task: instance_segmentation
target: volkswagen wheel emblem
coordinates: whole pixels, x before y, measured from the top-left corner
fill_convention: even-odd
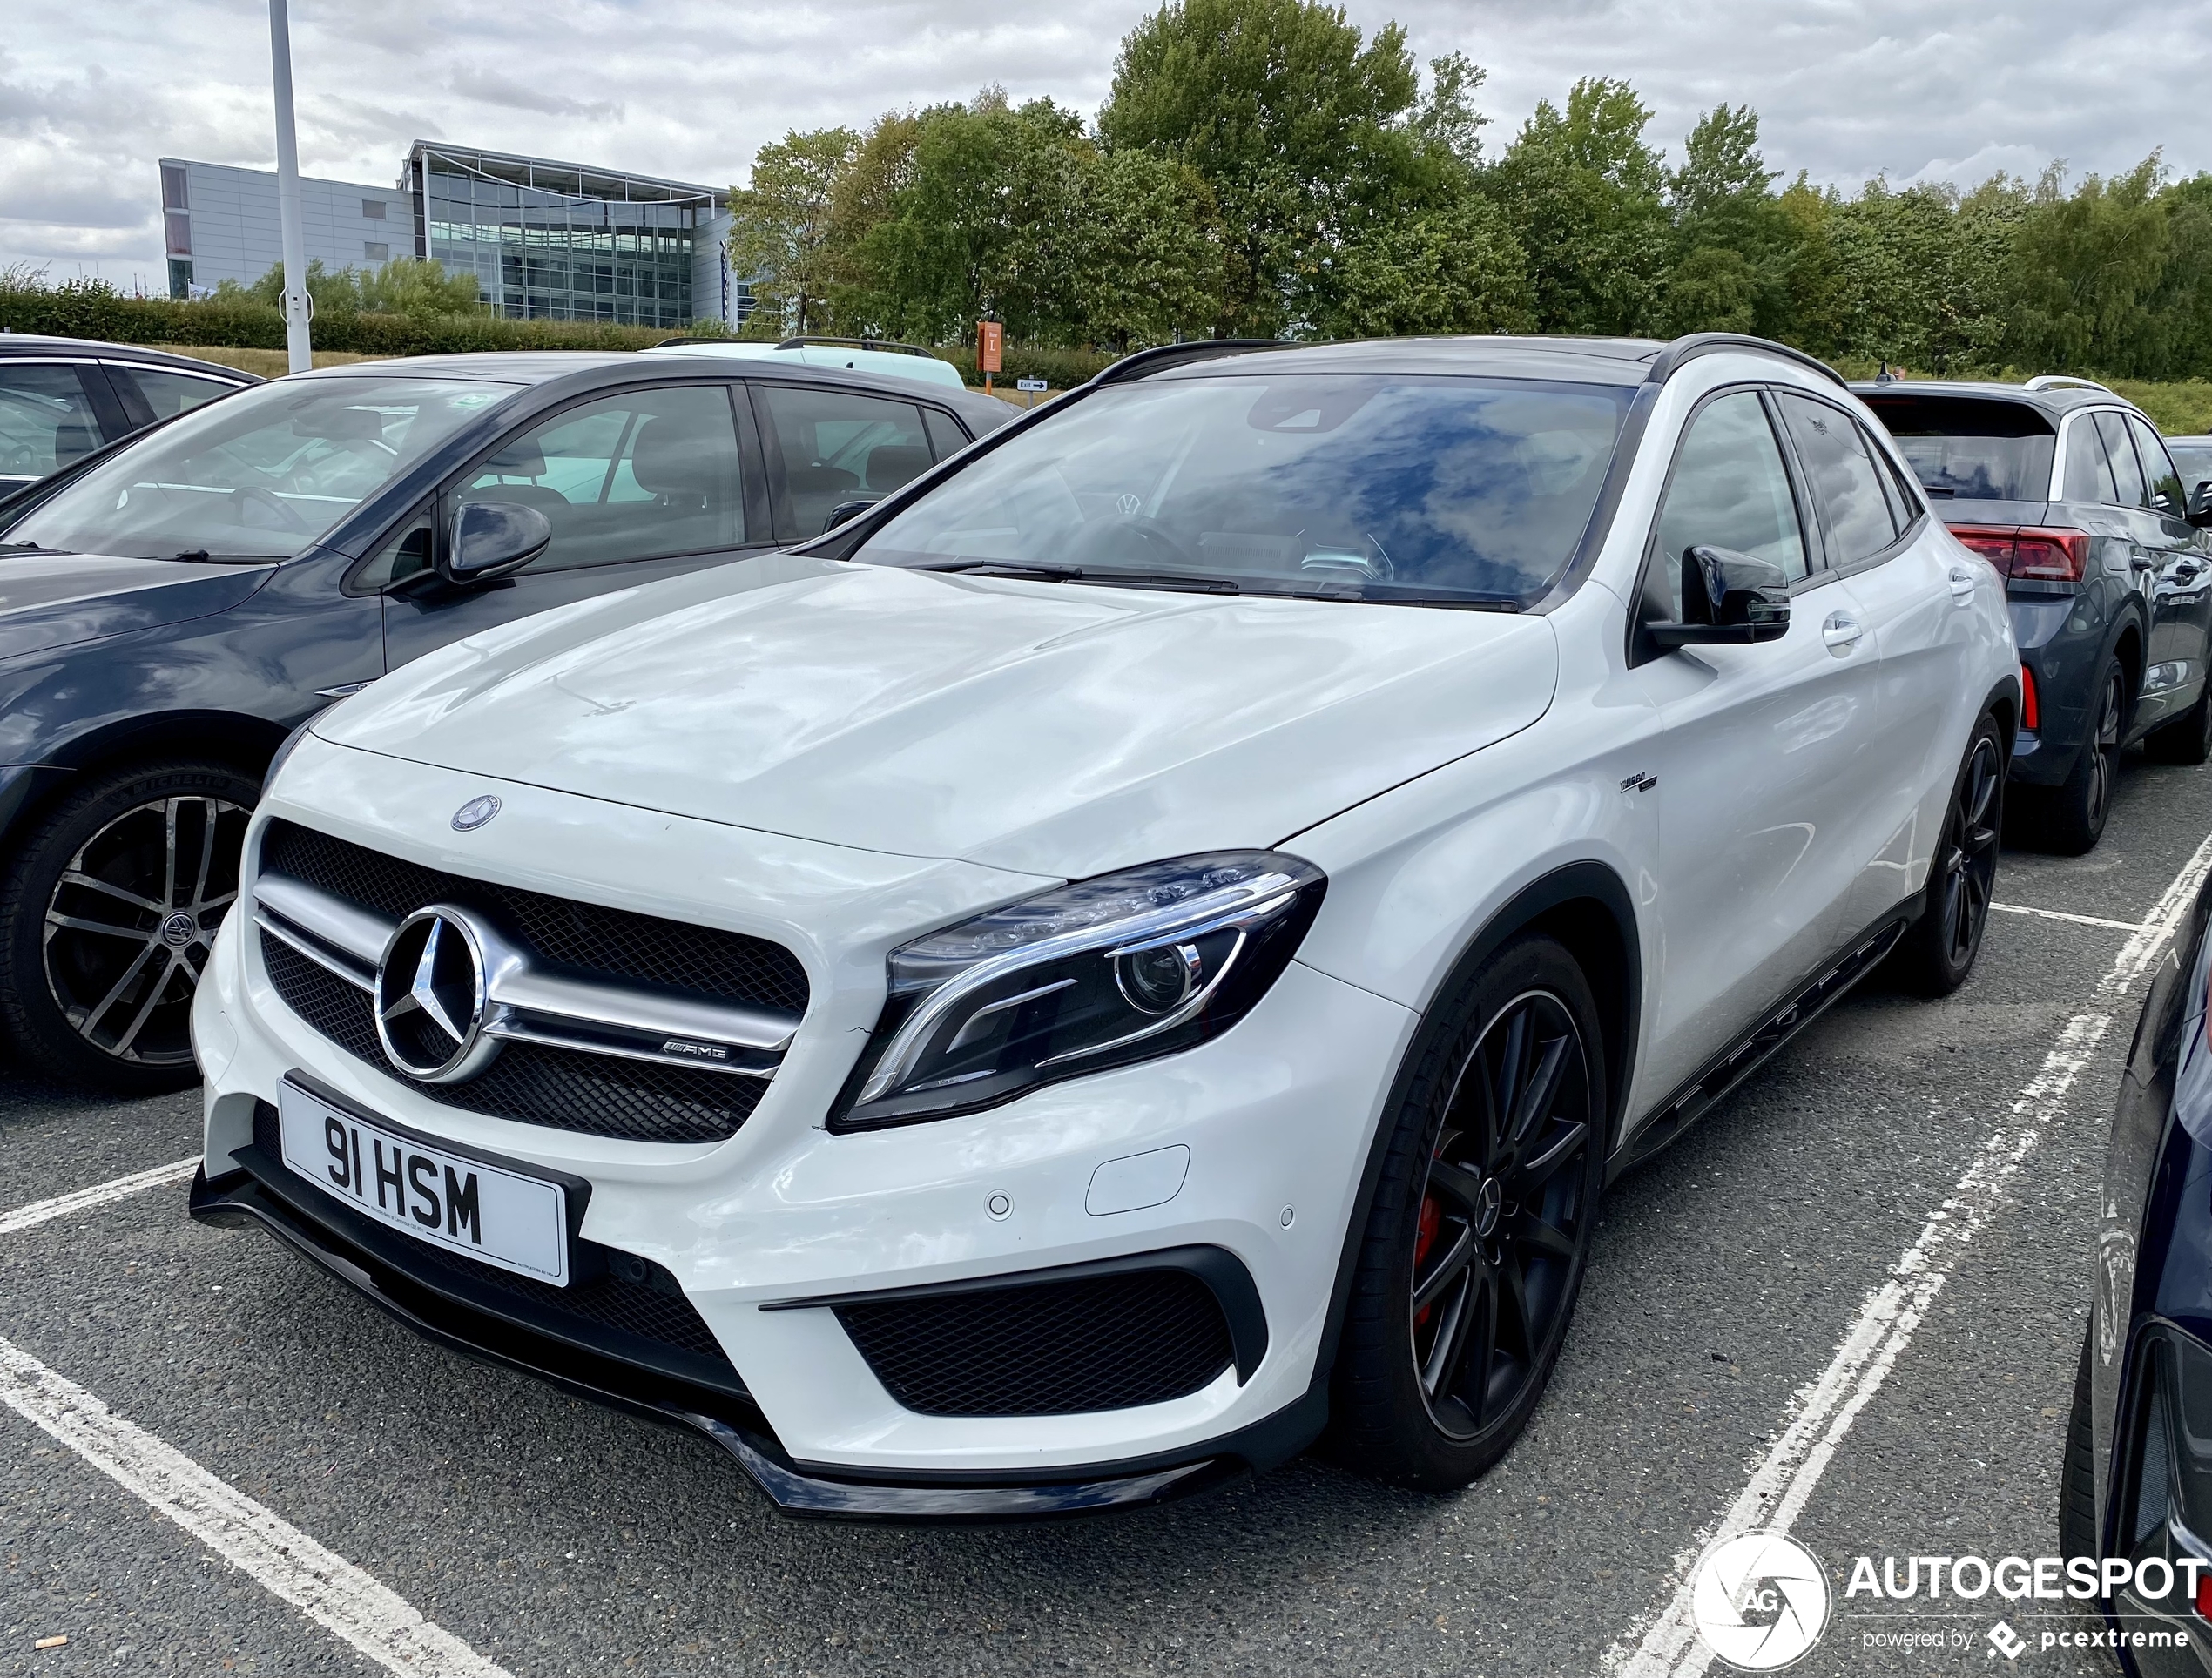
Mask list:
[[[386,945],[377,972],[374,994],[376,1033],[388,1059],[405,1076],[435,1084],[458,1082],[479,1072],[499,1047],[497,1041],[483,1035],[488,1004],[484,940],[462,912],[442,905],[419,910],[402,922]]]
[[[503,804],[497,795],[479,795],[463,804],[452,817],[450,826],[456,832],[471,832],[485,825],[500,812]]]

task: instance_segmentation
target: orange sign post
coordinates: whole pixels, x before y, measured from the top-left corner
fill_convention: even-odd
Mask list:
[[[1003,326],[1001,322],[986,320],[979,321],[977,331],[977,367],[984,375],[984,388],[988,393],[992,387],[992,375],[1002,371]]]

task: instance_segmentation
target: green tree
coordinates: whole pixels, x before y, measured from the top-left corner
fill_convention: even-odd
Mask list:
[[[1214,198],[1203,179],[1189,166],[1136,150],[1090,154],[1084,170],[1073,307],[1076,337],[1123,348],[1166,341],[1178,330],[1196,335],[1211,325],[1220,311],[1224,259]]]
[[[419,319],[477,313],[482,300],[479,282],[473,273],[450,273],[440,261],[408,257],[394,258],[377,269],[361,273],[357,281],[360,306],[364,312],[397,314]]]
[[[1378,218],[1337,255],[1338,273],[1320,327],[1332,336],[1466,334],[1526,330],[1534,323],[1525,255],[1503,211],[1470,191],[1446,202],[1399,217]]]
[[[757,301],[753,317],[766,327],[801,332],[819,331],[834,279],[830,246],[832,199],[837,179],[860,147],[860,137],[847,128],[835,127],[806,132],[795,131],[758,151],[747,186],[732,190],[728,199],[732,224],[727,242],[730,259],[735,273],[750,280]]]
[[[309,259],[305,282],[316,318],[359,313],[362,308],[359,272],[349,266],[332,272],[319,258]],[[237,302],[252,301],[280,307],[285,290],[284,271],[280,262],[248,286],[232,280],[219,281],[214,291],[217,300]]]
[[[2160,199],[2161,161],[2155,152],[2128,173],[2108,179],[2090,174],[2070,193],[2064,193],[2062,165],[2054,164],[2040,181],[2012,239],[2012,330],[2008,347],[2020,364],[2047,370],[2088,369],[2131,374],[2152,361],[2158,335],[2152,308],[2167,272],[2173,229],[2168,204]]]
[[[1108,150],[1138,149],[1189,165],[1207,183],[1217,204],[1226,256],[1218,326],[1232,333],[1272,336],[1312,320],[1319,291],[1332,273],[1329,250],[1362,209],[1403,184],[1414,149],[1406,124],[1420,99],[1419,79],[1399,26],[1387,24],[1367,40],[1340,9],[1305,0],[1170,0],[1124,37],[1098,131]],[[1448,130],[1454,114],[1448,106],[1439,109],[1438,122]],[[1447,145],[1471,131],[1439,135]]]
[[[1668,175],[1668,199],[1675,226],[1675,255],[1667,286],[1666,319],[1670,331],[1730,330],[1778,337],[1791,330],[1788,279],[1797,244],[1791,219],[1771,189],[1775,178],[1758,151],[1758,118],[1751,107],[1721,104],[1701,118],[1686,139],[1683,164]]]
[[[1537,327],[1543,331],[1610,334],[1649,332],[1660,325],[1672,231],[1662,196],[1667,179],[1661,156],[1643,138],[1651,114],[1625,82],[1585,77],[1572,88],[1564,111],[1542,101],[1492,172],[1491,182],[1527,255]]]

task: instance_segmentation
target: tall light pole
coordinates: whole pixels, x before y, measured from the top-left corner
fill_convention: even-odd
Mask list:
[[[282,309],[286,323],[289,372],[308,371],[312,366],[310,335],[311,300],[307,289],[307,264],[301,215],[287,0],[270,0],[270,27],[278,166],[278,189],[284,286]]]

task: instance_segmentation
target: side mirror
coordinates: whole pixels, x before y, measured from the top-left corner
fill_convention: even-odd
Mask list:
[[[481,584],[518,570],[541,556],[552,541],[551,527],[542,511],[526,504],[494,501],[474,501],[463,503],[455,513],[450,541],[436,568],[440,579],[454,586]]]
[[[2212,527],[2212,480],[2199,482],[2190,495],[2185,516],[2188,523],[2198,528]]]
[[[1779,640],[1786,635],[1791,617],[1787,576],[1778,566],[1743,553],[1702,545],[1687,551],[1683,571],[1683,621],[1647,624],[1644,629],[1653,645],[1664,650],[1702,644],[1750,644]]]
[[[867,510],[875,504],[874,499],[855,499],[840,503],[831,509],[824,527],[825,532],[837,527]]]

